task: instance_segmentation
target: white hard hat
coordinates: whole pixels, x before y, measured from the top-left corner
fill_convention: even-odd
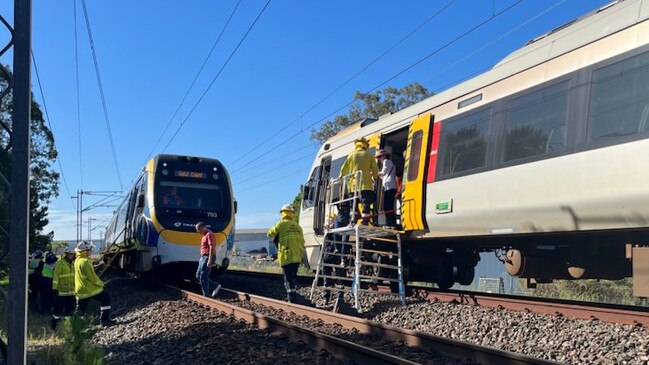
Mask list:
[[[61,247],[59,253],[60,254],[74,253],[75,249],[73,245],[72,244],[68,244],[68,245]]]
[[[79,252],[84,251],[88,251],[92,249],[92,245],[85,242],[86,241],[81,241],[83,242],[78,243],[75,249],[75,251]]]
[[[290,204],[285,204],[280,210],[280,212],[288,211],[289,212],[294,213],[294,209],[292,205]]]

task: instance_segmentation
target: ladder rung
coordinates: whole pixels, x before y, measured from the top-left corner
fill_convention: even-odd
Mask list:
[[[345,254],[330,252],[332,253],[325,253],[325,255],[332,256],[339,256],[346,257],[355,258],[355,255],[349,254]]]
[[[329,267],[345,269],[350,268],[347,266],[343,266],[339,264],[334,264],[323,263],[318,265],[318,266],[323,267]],[[354,266],[350,267],[353,268],[353,267]]]
[[[360,262],[361,266],[371,266],[389,269],[396,269],[394,270],[402,269],[397,265],[391,265],[378,263],[368,262]]]
[[[388,251],[375,250],[362,248],[361,247],[360,251],[373,253],[390,255],[394,257],[398,257],[398,253],[396,253]]]
[[[325,244],[332,244],[330,243],[336,244],[353,245],[355,244],[355,242],[341,241],[327,240],[326,239]]]
[[[334,287],[330,287],[318,286],[321,288],[325,291],[329,291],[346,292],[351,292],[351,289],[347,287],[339,288]]]
[[[354,278],[344,276],[340,276],[322,275],[318,275],[318,278],[331,279],[339,280],[343,280],[352,281],[353,279]]]
[[[401,296],[401,294],[399,293],[395,293],[391,292],[374,290],[370,289],[359,289],[361,288],[357,289],[360,292],[370,292],[375,294],[392,295],[397,296]]]
[[[378,277],[372,276],[360,275],[361,280],[362,279],[366,279],[380,281],[386,281],[395,282],[399,282],[399,279],[387,278]]]

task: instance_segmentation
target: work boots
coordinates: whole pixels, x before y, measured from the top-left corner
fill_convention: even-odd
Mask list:
[[[106,310],[101,310],[100,319],[101,324],[103,327],[107,327],[111,326],[115,324],[114,320],[110,318],[110,309],[104,309]]]

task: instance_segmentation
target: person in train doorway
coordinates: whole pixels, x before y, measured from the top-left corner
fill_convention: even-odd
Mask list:
[[[288,302],[295,303],[298,301],[296,284],[298,268],[303,256],[305,242],[302,229],[298,223],[293,220],[294,210],[291,204],[286,204],[280,210],[281,218],[279,222],[269,229],[268,235],[277,246],[278,250],[277,260],[283,271],[284,281],[285,287],[287,291],[287,298]]]
[[[53,276],[53,287],[54,300],[53,311],[51,323],[52,330],[55,330],[62,316],[69,316],[73,314],[76,305],[75,296],[74,263],[75,255],[74,248],[67,246],[62,249],[61,258],[54,267]]]
[[[75,249],[77,257],[74,263],[75,293],[77,300],[77,310],[81,315],[85,315],[89,302],[94,300],[99,302],[101,311],[100,318],[101,325],[105,327],[113,325],[115,322],[110,318],[111,309],[110,298],[104,287],[104,283],[97,275],[94,269],[92,262],[89,258],[93,246],[82,240]]]
[[[379,172],[382,182],[383,194],[383,209],[385,213],[386,223],[385,222],[386,228],[396,228],[395,198],[397,190],[396,173],[396,169],[394,163],[391,161],[390,156],[384,149],[381,149],[377,152],[376,157],[381,164],[381,169]]]
[[[39,293],[40,307],[42,312],[49,315],[52,311],[53,301],[53,275],[55,266],[58,259],[53,252],[45,252],[44,264],[41,273],[41,282],[39,286],[40,294]]]
[[[221,285],[210,278],[211,269],[214,264],[216,257],[216,244],[213,232],[207,228],[203,222],[199,222],[195,225],[196,231],[202,235],[200,251],[201,256],[199,260],[196,277],[200,284],[204,296],[208,296],[215,297],[218,293],[221,287]]]
[[[31,254],[28,264],[28,269],[29,303],[32,308],[33,309],[38,311],[39,307],[39,302],[40,286],[42,273],[42,269],[44,265],[43,257],[43,253],[41,250],[37,250]]]
[[[339,177],[341,177],[361,171],[362,175],[360,185],[360,200],[362,207],[362,211],[361,215],[363,225],[369,224],[371,216],[371,205],[375,203],[376,199],[376,194],[374,190],[374,186],[375,182],[378,178],[378,167],[374,156],[368,151],[369,143],[365,138],[360,138],[355,141],[355,150],[349,154],[342,167]],[[347,189],[350,194],[354,193],[356,186],[356,180],[354,175],[349,180]]]
[[[163,205],[169,207],[179,207],[184,205],[184,201],[178,196],[177,191],[177,187],[174,186],[169,188],[168,192],[163,197]]]

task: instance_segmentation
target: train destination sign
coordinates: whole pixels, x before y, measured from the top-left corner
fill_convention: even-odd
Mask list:
[[[174,176],[179,177],[192,178],[201,179],[205,179],[207,176],[205,172],[184,171],[182,170],[175,170],[174,175]]]

